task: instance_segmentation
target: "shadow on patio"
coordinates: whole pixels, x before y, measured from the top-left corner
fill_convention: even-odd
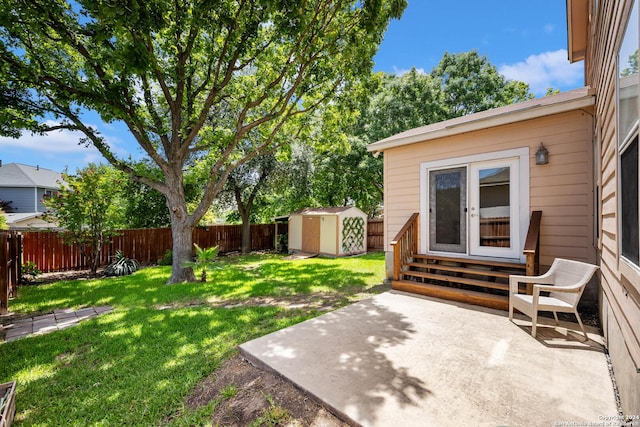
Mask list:
[[[599,417],[617,414],[612,384],[604,354],[596,334],[590,333],[591,341],[580,343],[581,336],[571,330],[571,324],[563,324],[558,328],[543,327],[538,341],[530,336],[530,324],[518,319],[516,324],[509,322],[506,312],[449,303],[392,291],[240,345],[242,355],[258,365],[275,371],[315,397],[341,417],[364,426],[397,425],[410,426],[441,425],[551,425],[555,422],[598,421]]]

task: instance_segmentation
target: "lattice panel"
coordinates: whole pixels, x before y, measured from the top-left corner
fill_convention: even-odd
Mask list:
[[[361,252],[365,250],[366,228],[366,223],[362,217],[347,217],[343,219],[342,236],[342,249],[344,253],[350,253]]]

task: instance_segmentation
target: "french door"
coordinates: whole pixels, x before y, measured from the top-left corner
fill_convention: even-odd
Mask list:
[[[467,168],[462,166],[457,168],[429,171],[429,231],[430,251],[438,251],[460,253],[466,253],[467,244],[467,210],[466,206],[467,200]]]
[[[496,161],[470,164],[469,219],[470,227],[469,240],[470,254],[475,255],[516,258],[520,255],[519,234],[519,183],[518,162],[516,158]]]
[[[477,162],[449,168],[428,170],[428,238],[430,251],[495,257],[518,258],[520,254],[519,211],[520,202],[519,187],[519,158],[512,158],[493,161]]]

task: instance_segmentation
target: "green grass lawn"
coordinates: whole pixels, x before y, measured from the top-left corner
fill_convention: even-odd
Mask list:
[[[183,407],[183,399],[195,385],[235,352],[238,344],[319,315],[315,310],[250,305],[220,308],[219,301],[248,301],[256,297],[286,298],[302,294],[333,294],[343,296],[345,304],[350,296],[379,285],[384,277],[384,254],[376,253],[358,257],[339,259],[315,258],[288,262],[277,255],[256,255],[220,258],[209,272],[207,283],[165,285],[171,272],[169,267],[148,267],[128,277],[59,282],[51,285],[21,287],[19,297],[10,302],[11,311],[21,314],[50,312],[55,309],[107,305],[114,306],[114,311],[65,330],[0,344],[0,382],[18,380],[16,425],[54,425],[75,426],[98,425],[161,425],[180,426],[205,424],[215,407],[216,401],[192,414]]]

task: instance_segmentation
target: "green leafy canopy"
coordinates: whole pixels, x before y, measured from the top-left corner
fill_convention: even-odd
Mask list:
[[[25,128],[40,132],[65,129],[84,133],[84,143],[94,145],[113,166],[166,196],[173,231],[174,261],[171,282],[191,280],[194,274],[180,265],[192,252],[190,231],[204,215],[234,169],[253,158],[276,149],[288,141],[278,135],[286,129],[293,132],[308,125],[308,117],[318,106],[338,97],[347,97],[353,82],[370,72],[374,55],[390,19],[399,17],[406,6],[406,0],[303,0],[225,0],[215,1],[193,0],[0,0],[0,119],[7,119],[0,133],[16,135],[15,128]],[[84,110],[96,111],[105,122],[116,121],[124,123],[145,157],[161,174],[148,174],[114,151],[97,130],[82,119]],[[192,208],[187,207],[185,187],[191,173],[208,178]],[[35,120],[44,116],[56,118],[55,124]],[[260,138],[247,137],[258,132]],[[240,146],[250,140],[251,146]]]

